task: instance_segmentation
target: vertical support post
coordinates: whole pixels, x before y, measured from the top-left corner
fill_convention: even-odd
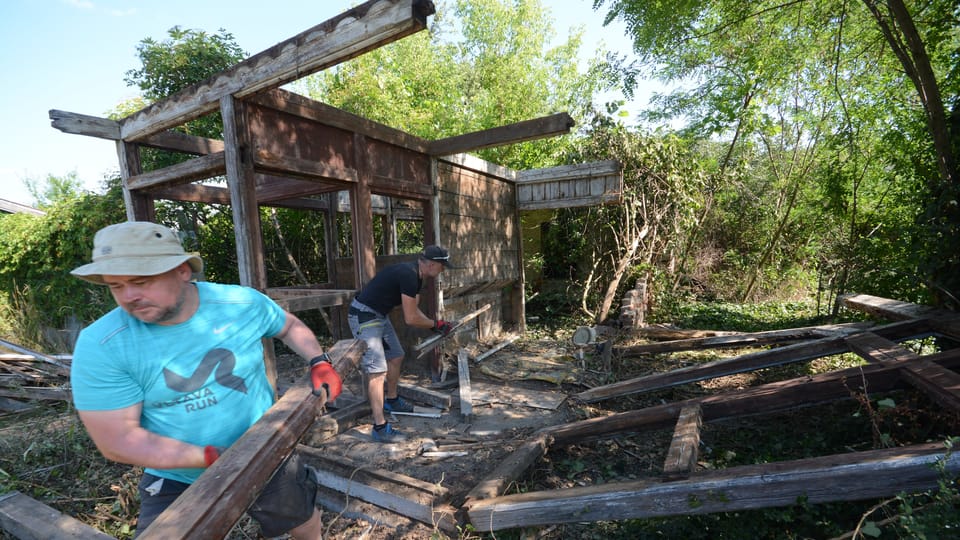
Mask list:
[[[431,184],[433,188],[433,194],[428,202],[424,206],[424,245],[431,244],[442,245],[440,230],[440,187],[439,162],[436,157],[431,157],[429,171]],[[425,300],[427,307],[425,314],[431,317],[438,318],[442,315],[444,306],[441,283],[442,275],[435,279],[431,287],[425,291]],[[442,348],[437,347],[430,354],[431,377],[434,382],[440,382],[442,371]]]
[[[128,179],[142,173],[142,165],[140,160],[139,145],[118,140],[116,146],[118,155],[124,202],[128,221],[156,221],[156,216],[153,198],[131,191],[128,187]]]
[[[228,94],[220,99],[220,106],[223,123],[226,173],[231,202],[240,280],[240,284],[264,291],[267,287],[260,217],[255,188],[256,184],[252,160],[250,156],[252,143],[246,127],[244,105]],[[276,395],[277,383],[276,358],[272,339],[263,339],[265,370]]]
[[[352,226],[354,253],[354,261],[357,279],[357,286],[361,288],[372,279],[376,272],[376,257],[373,243],[372,196],[370,186],[372,178],[372,165],[366,138],[356,132],[353,137],[354,155],[354,167],[357,172],[358,181],[351,189]]]
[[[516,184],[512,184],[515,193],[514,202],[514,217],[517,233],[515,236],[515,240],[517,247],[517,262],[519,269],[519,277],[516,284],[510,291],[510,299],[512,316],[516,323],[517,332],[521,334],[525,334],[526,328],[525,305],[525,277],[523,239],[523,229],[521,221],[520,208],[519,202],[516,196],[519,190]]]

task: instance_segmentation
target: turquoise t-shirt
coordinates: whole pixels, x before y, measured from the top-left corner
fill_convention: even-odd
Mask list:
[[[116,308],[82,331],[75,347],[71,370],[71,381],[74,405],[81,411],[114,410],[142,403],[141,425],[148,431],[198,445],[231,446],[273,403],[273,390],[266,375],[261,338],[274,336],[282,330],[286,314],[275,302],[253,288],[202,282],[196,284],[199,295],[199,309],[188,321],[172,326],[145,323]],[[187,483],[194,482],[204,469],[146,469],[151,474]]]

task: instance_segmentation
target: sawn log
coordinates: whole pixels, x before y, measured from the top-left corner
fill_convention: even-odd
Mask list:
[[[308,374],[296,383],[165,511],[139,537],[144,540],[174,538],[205,540],[224,537],[255,499],[281,463],[291,452],[304,432],[314,423],[324,398],[313,395]],[[360,340],[341,340],[327,351],[336,371],[343,379],[357,365],[366,345]]]

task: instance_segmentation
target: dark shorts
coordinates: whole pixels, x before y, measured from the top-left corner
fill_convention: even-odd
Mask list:
[[[312,515],[315,510],[315,502],[317,486],[309,472],[296,454],[292,454],[278,470],[265,487],[254,503],[247,509],[247,513],[259,523],[264,536],[269,537],[279,536],[296,527],[305,523]],[[137,527],[135,536],[139,536],[189,485],[184,483],[144,473],[139,485],[139,492],[141,504]]]

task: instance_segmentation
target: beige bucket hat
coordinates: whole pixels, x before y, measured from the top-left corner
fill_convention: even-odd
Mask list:
[[[176,233],[167,227],[150,222],[140,221],[130,221],[108,226],[98,231],[95,236],[91,263],[79,267],[71,271],[72,275],[95,284],[104,284],[102,275],[135,276],[150,276],[164,273],[187,261],[195,274],[203,270],[203,262],[198,254],[185,252]]]

